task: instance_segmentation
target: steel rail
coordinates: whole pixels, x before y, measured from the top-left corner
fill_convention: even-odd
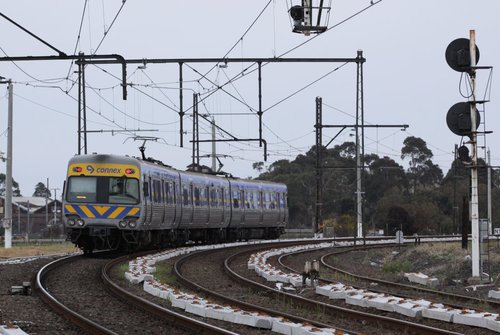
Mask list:
[[[262,291],[263,290],[270,294],[280,297],[280,299],[286,298],[295,303],[303,306],[307,306],[314,308],[326,310],[338,316],[372,324],[379,326],[385,326],[390,329],[396,329],[400,330],[405,334],[432,335],[437,334],[458,335],[459,333],[402,320],[359,311],[320,302],[292,294],[280,291],[263,284],[255,282],[244,277],[231,269],[231,264],[234,259],[240,256],[246,252],[240,252],[232,255],[225,260],[225,270],[234,280],[240,283],[251,287],[256,290]]]
[[[238,335],[235,333],[186,316],[158,305],[148,300],[135,295],[119,286],[110,278],[109,273],[112,267],[118,264],[128,260],[131,256],[124,256],[108,262],[102,269],[101,276],[107,288],[118,297],[128,303],[130,303],[147,312],[153,314],[162,319],[180,326],[197,334],[218,335]]]
[[[500,302],[491,300],[450,293],[413,285],[393,282],[389,281],[360,275],[335,267],[325,261],[326,258],[331,256],[338,255],[349,252],[363,250],[359,248],[352,248],[349,250],[345,250],[328,253],[322,256],[320,260],[323,265],[331,270],[359,280],[367,281],[398,288],[431,294],[444,298],[457,301],[481,304],[487,304],[492,307],[500,307]],[[465,307],[463,306],[448,304],[453,307]],[[371,287],[370,290],[374,290]],[[325,280],[329,282],[331,281]]]
[[[291,314],[282,312],[267,308],[244,302],[240,300],[234,299],[213,291],[194,282],[185,277],[182,273],[182,267],[193,258],[200,257],[201,254],[206,255],[220,251],[220,249],[213,249],[209,250],[196,252],[185,255],[180,258],[174,263],[173,268],[175,274],[178,282],[185,287],[197,292],[202,292],[208,296],[212,296],[221,301],[237,307],[243,310],[255,311],[267,314],[276,317],[281,316],[293,322],[308,323],[317,327],[338,329],[353,335],[360,335],[360,333],[354,331],[342,329],[342,327],[338,327],[331,324],[328,324],[304,318]],[[302,245],[304,242],[279,242],[266,244],[264,248],[262,244],[252,251],[264,249],[271,248],[282,246]],[[313,242],[307,242],[305,244],[318,243],[318,240]],[[240,248],[238,247],[231,247],[225,250]]]
[[[70,256],[61,258],[46,265],[37,273],[35,280],[35,288],[39,293],[41,298],[47,305],[87,333],[94,334],[116,335],[118,334],[100,325],[85,317],[70,309],[60,302],[53,296],[48,291],[45,286],[46,282],[46,278],[49,273],[62,265],[75,261],[75,259],[84,257],[81,254],[76,256]]]

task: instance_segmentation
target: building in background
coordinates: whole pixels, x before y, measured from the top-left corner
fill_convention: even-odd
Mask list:
[[[12,231],[14,237],[29,239],[48,238],[59,238],[64,237],[64,230],[62,225],[61,214],[62,205],[61,201],[43,197],[12,197]],[[0,219],[4,219],[5,211],[4,205],[5,203],[5,197],[0,195]]]

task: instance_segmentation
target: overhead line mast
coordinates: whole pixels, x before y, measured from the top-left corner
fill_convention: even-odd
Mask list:
[[[364,169],[364,129],[372,127],[377,128],[408,128],[408,124],[396,125],[364,125],[364,109],[363,70],[363,64],[365,60],[363,57],[362,50],[358,50],[357,73],[356,112],[356,123],[353,125],[326,125],[322,124],[322,100],[320,97],[316,98],[316,122],[315,126],[316,130],[316,204],[315,227],[315,232],[320,232],[322,223],[323,187],[323,182],[322,180],[323,174],[322,170],[332,167],[323,166],[323,160],[322,153],[323,149],[322,140],[322,128],[342,128],[328,143],[324,148],[326,149],[340,134],[345,128],[355,128],[356,135],[356,192],[357,204],[356,208],[357,216],[357,237],[361,238],[366,234],[363,232],[362,177],[362,172]],[[361,139],[358,133],[361,127]]]

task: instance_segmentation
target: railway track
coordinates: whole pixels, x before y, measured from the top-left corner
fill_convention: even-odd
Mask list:
[[[320,278],[319,282],[332,284],[337,281],[326,278],[330,276],[341,277],[343,282],[356,287],[379,293],[397,295],[405,298],[418,300],[422,298],[440,302],[452,307],[461,309],[470,308],[483,309],[488,308],[491,312],[496,312],[500,311],[500,302],[489,299],[452,293],[428,288],[421,286],[394,282],[361,275],[350,272],[334,266],[327,260],[333,257],[340,256],[352,252],[359,251],[368,252],[372,249],[390,247],[390,245],[380,246],[348,247],[341,250],[330,251],[324,254],[320,251],[312,251],[314,260],[319,258],[322,266],[332,272],[324,273],[324,278]],[[283,268],[294,273],[300,273],[300,267],[287,265],[287,259],[304,252],[292,252],[280,255],[277,259],[278,264]]]
[[[447,304],[453,307],[462,308],[483,308],[487,307],[496,311],[500,309],[500,302],[489,299],[485,299],[446,292],[419,286],[393,282],[376,278],[368,277],[343,270],[330,264],[327,260],[332,257],[341,255],[350,252],[362,250],[359,248],[353,248],[353,249],[330,252],[322,256],[320,260],[322,265],[335,273],[341,274],[348,278],[355,279],[356,285],[361,284],[366,288],[369,288],[371,283],[376,283],[378,288],[376,289],[371,288],[369,289],[383,293],[398,291],[407,298],[420,298],[424,296]],[[283,255],[278,260],[283,266],[287,266],[282,263]],[[288,267],[290,270],[297,271]],[[326,282],[332,282],[327,280]]]
[[[248,307],[263,306],[267,308],[266,313],[282,313],[284,309],[289,313],[288,317],[292,318],[298,316],[320,324],[339,328],[348,329],[351,333],[370,334],[400,334],[461,334],[461,332],[449,330],[450,326],[445,324],[442,328],[419,324],[413,321],[403,320],[332,305],[286,293],[261,283],[261,279],[253,272],[247,270],[247,262],[250,255],[260,250],[271,249],[275,245],[268,245],[249,248],[240,248],[228,257],[228,251],[216,250],[187,255],[178,260],[175,265],[176,274],[183,284],[198,292],[213,295],[215,291],[222,299]],[[218,273],[216,277],[221,278],[218,283],[211,283],[207,280],[200,280],[200,272],[207,273]],[[221,277],[223,272],[229,276],[230,280]],[[236,286],[243,287],[236,290]],[[239,285],[234,285],[235,280]],[[205,261],[210,258],[210,262]]]
[[[225,269],[233,279],[252,288],[256,291],[265,292],[277,299],[286,299],[290,303],[303,306],[311,310],[321,310],[330,315],[335,315],[336,320],[342,319],[346,320],[353,321],[364,326],[359,331],[364,333],[379,334],[382,332],[386,334],[392,333],[397,334],[460,334],[460,332],[449,330],[449,325],[445,325],[441,328],[436,326],[431,326],[407,320],[390,317],[379,313],[372,313],[319,301],[316,299],[308,298],[296,294],[280,291],[266,283],[262,283],[262,280],[250,279],[246,272],[238,271],[233,269],[235,264],[239,263],[243,260],[249,258],[250,254],[245,252],[232,255],[225,262]]]
[[[237,249],[241,249],[241,246],[228,249],[218,249],[199,252],[191,253],[180,258],[174,263],[173,267],[178,283],[191,290],[205,295],[224,303],[243,310],[261,313],[267,315],[274,317],[280,317],[295,323],[311,325],[320,328],[337,329],[339,334],[347,333],[353,335],[357,335],[364,334],[353,330],[349,330],[335,324],[322,322],[313,319],[302,317],[270,307],[260,306],[253,303],[236,298],[240,294],[233,291],[229,296],[227,290],[219,290],[213,287],[208,287],[206,282],[200,283],[199,278],[192,278],[184,273],[185,267],[195,267],[189,263],[197,259],[227,259],[225,255],[229,252],[234,253]],[[287,245],[293,245],[297,242],[287,243],[276,243],[266,244],[266,248]],[[262,246],[245,248],[251,251],[261,249]],[[224,275],[220,270],[217,275],[221,280]],[[212,262],[222,269],[220,262],[216,261]],[[232,287],[229,283],[228,287]]]
[[[250,254],[262,250],[305,243],[295,242],[241,246],[236,248],[202,251],[189,254],[171,262],[173,266],[173,272],[179,284],[229,305],[274,316],[281,316],[293,322],[310,324],[316,327],[340,329],[350,334],[405,334],[461,334],[462,332],[417,323],[333,305],[280,291],[262,283],[262,279],[247,269],[247,262]],[[126,256],[112,259],[101,257],[95,259],[78,256],[65,258],[47,265],[38,274],[36,284],[44,301],[88,333],[113,334],[157,333],[168,329],[169,334],[236,334],[221,328],[226,328],[225,324],[217,326],[210,325],[167,308],[146,298],[131,294],[126,285],[114,283],[110,272],[122,263],[128,263],[130,258]],[[86,293],[77,289],[76,296],[72,296],[75,286],[92,286]],[[86,264],[82,270],[88,277],[77,274],[69,275],[81,266],[82,262]],[[79,307],[91,304],[89,309]],[[315,239],[308,244],[319,243]],[[88,301],[81,297],[89,295]],[[99,285],[95,282],[95,278],[99,278]],[[261,333],[249,331],[248,334]],[[208,277],[216,278],[208,281]],[[64,268],[71,270],[59,270]]]
[[[172,334],[215,334],[234,335],[235,333],[180,314],[142,298],[134,295],[114,283],[109,274],[112,267],[127,260],[128,256],[113,259],[109,261],[104,254],[96,258],[90,258],[79,256],[72,256],[59,259],[44,266],[38,273],[36,277],[36,287],[42,300],[52,308],[86,332],[90,334],[155,334],[165,332]],[[81,290],[77,285],[89,287],[89,290]],[[81,281],[76,283],[74,275],[81,277]],[[79,267],[84,267],[83,271],[75,271]]]

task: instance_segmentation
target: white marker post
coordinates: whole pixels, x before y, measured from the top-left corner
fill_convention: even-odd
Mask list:
[[[6,184],[5,203],[4,201],[5,207],[3,225],[5,229],[5,248],[12,248],[12,127],[13,105],[13,88],[12,83],[9,79],[8,84],[8,123],[7,158],[6,175],[6,179],[5,186]]]

